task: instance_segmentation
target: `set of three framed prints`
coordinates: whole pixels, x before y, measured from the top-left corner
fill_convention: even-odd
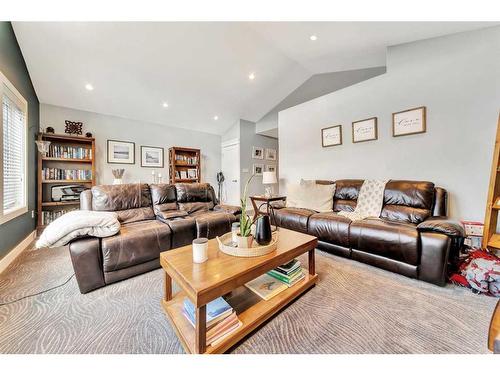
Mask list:
[[[107,162],[110,164],[135,164],[135,143],[131,142],[112,140],[107,140]],[[145,146],[141,146],[141,167],[164,168],[164,149],[160,147]]]
[[[398,112],[392,114],[392,133],[393,137],[422,133],[426,133],[426,107],[423,106]],[[356,121],[352,123],[352,142],[357,143],[375,140],[378,140],[378,130],[377,117],[373,117],[367,119]],[[322,146],[326,147],[342,145],[342,124],[321,129],[322,135]]]

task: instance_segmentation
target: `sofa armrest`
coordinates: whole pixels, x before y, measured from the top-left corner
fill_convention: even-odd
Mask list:
[[[237,206],[221,204],[222,205],[217,205],[214,207],[214,211],[224,212],[235,215],[235,216],[241,214],[241,207]]]
[[[440,233],[451,237],[460,238],[465,237],[465,232],[463,226],[459,222],[442,217],[432,217],[420,223],[417,227],[418,232],[429,232]]]
[[[102,267],[102,261],[100,245],[100,239],[95,237],[81,237],[71,242],[69,246],[70,255],[78,285],[81,293],[86,293],[90,291],[101,287],[105,285],[104,275]]]

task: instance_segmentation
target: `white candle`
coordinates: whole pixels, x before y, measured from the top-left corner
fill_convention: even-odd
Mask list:
[[[192,244],[193,260],[194,263],[201,263],[205,262],[208,258],[208,239],[206,238],[200,238],[193,240]]]

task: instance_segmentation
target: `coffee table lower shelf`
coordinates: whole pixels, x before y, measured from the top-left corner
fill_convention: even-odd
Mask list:
[[[316,284],[318,278],[317,274],[312,275],[306,274],[305,278],[293,286],[280,293],[268,301],[259,299],[254,293],[244,287],[239,288],[239,295],[237,300],[242,301],[247,301],[253,299],[258,301],[241,312],[238,306],[232,306],[235,310],[243,325],[231,335],[227,339],[215,346],[207,346],[205,353],[223,353],[229,349],[269,319],[281,309],[289,303],[300,296],[304,292]],[[184,292],[180,291],[170,301],[162,300],[162,305],[184,348],[187,353],[195,353],[195,329],[188,321],[182,312],[183,308],[183,301],[186,296]]]

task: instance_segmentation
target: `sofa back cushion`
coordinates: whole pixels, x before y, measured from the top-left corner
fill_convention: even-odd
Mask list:
[[[215,206],[216,198],[209,183],[194,183],[190,184],[184,183],[179,183],[175,184],[177,199],[179,209],[189,213],[212,210]]]
[[[431,215],[435,198],[435,187],[432,182],[423,181],[390,180],[386,186],[384,194],[384,205],[380,217],[384,219],[407,222],[417,224],[423,221]]]
[[[335,181],[336,188],[334,197],[333,208],[334,212],[343,211],[353,211],[356,206],[359,192],[364,180],[356,179],[347,179],[345,180],[339,180]]]
[[[159,212],[165,211],[177,210],[176,188],[174,184],[151,184],[150,187],[151,197],[154,211],[157,216]]]
[[[92,210],[97,211],[112,211],[117,213],[118,219],[121,223],[127,223],[145,220],[154,219],[154,215],[149,187],[147,184],[124,184],[122,185],[100,185],[92,187]]]

